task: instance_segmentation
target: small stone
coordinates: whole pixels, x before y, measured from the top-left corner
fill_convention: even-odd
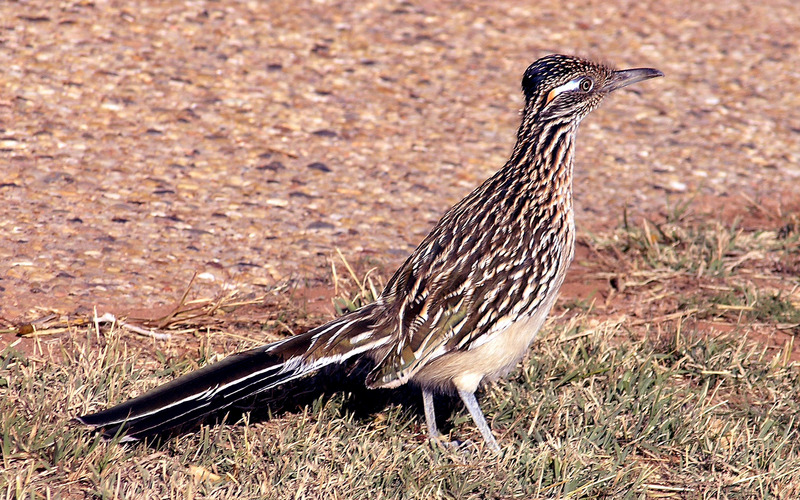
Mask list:
[[[315,221],[307,226],[306,228],[309,229],[333,229],[336,227],[332,224],[327,222],[321,221]]]
[[[331,170],[326,164],[319,162],[315,162],[308,165],[308,168],[315,170],[317,170],[323,172],[331,172]]]
[[[676,192],[684,192],[687,190],[687,186],[685,183],[678,181],[673,180],[668,183],[667,188],[669,190]]]
[[[280,161],[274,161],[267,164],[256,167],[257,170],[269,170],[275,172],[286,169],[285,167]]]
[[[333,138],[338,137],[338,135],[335,131],[327,129],[321,129],[313,132],[312,133],[313,135],[321,137]]]

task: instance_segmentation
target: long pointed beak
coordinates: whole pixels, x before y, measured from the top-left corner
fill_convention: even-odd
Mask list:
[[[601,89],[606,92],[611,92],[626,86],[645,80],[658,77],[663,77],[664,75],[661,71],[651,68],[638,68],[634,69],[621,70],[613,72],[611,77]]]

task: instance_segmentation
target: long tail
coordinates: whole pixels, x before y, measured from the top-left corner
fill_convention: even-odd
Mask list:
[[[140,396],[104,411],[74,418],[79,423],[101,429],[107,439],[121,433],[123,441],[132,441],[160,433],[171,428],[195,422],[207,415],[232,406],[246,398],[299,378],[330,364],[341,362],[386,342],[389,338],[374,339],[370,307],[366,307],[305,333],[288,339],[232,355],[221,361],[185,375]]]

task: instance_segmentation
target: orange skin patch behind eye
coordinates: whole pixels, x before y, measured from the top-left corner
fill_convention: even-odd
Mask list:
[[[580,78],[576,78],[551,90],[547,95],[545,102],[545,107],[557,96],[562,93],[567,91],[576,90],[579,86]]]

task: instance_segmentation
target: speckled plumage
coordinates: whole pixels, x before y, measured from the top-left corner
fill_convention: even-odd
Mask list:
[[[572,200],[572,177],[575,135],[581,119],[598,106],[605,94],[627,84],[662,75],[653,69],[615,71],[607,66],[568,56],[552,55],[538,60],[527,69],[522,82],[525,104],[515,146],[509,160],[498,172],[444,214],[436,226],[398,270],[374,303],[299,336],[235,355],[105,412],[78,418],[84,423],[105,428],[106,435],[121,429],[134,439],[224,408],[245,397],[354,356],[368,356],[375,364],[365,383],[371,387],[394,387],[410,382],[422,387],[429,433],[437,438],[432,396],[435,391],[458,392],[491,448],[499,449],[473,396],[480,382],[503,376],[521,360],[551,309],[573,255],[575,237]]]

